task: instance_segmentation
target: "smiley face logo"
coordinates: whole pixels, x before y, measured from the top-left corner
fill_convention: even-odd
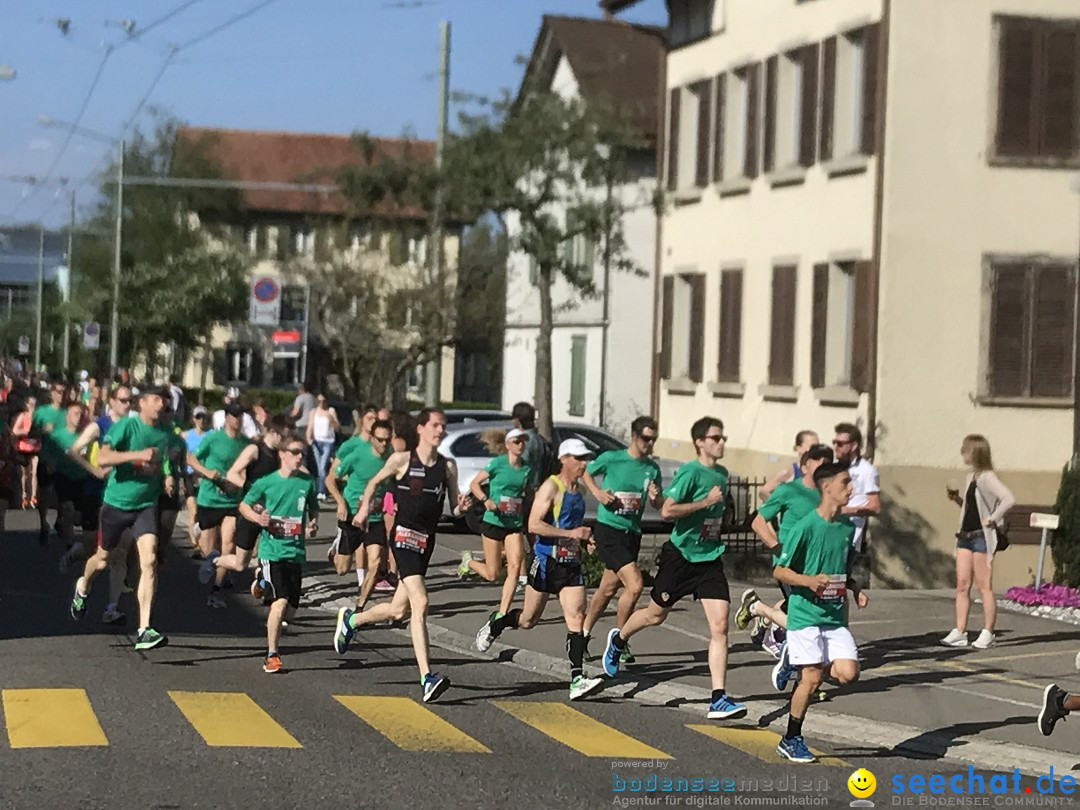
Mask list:
[[[855,797],[860,799],[864,799],[872,795],[876,789],[876,780],[873,774],[864,768],[861,768],[852,773],[848,780],[848,787],[851,794]]]

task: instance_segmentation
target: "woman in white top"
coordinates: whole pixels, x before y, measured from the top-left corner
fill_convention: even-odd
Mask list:
[[[1015,502],[1013,495],[994,473],[989,443],[982,435],[972,434],[964,438],[961,449],[963,460],[971,469],[965,481],[963,497],[959,490],[947,486],[947,497],[961,508],[960,529],[956,536],[956,572],[957,578],[955,612],[956,622],[954,629],[942,640],[942,644],[952,647],[968,647],[967,623],[970,606],[970,590],[973,578],[982,600],[985,627],[971,646],[983,650],[993,645],[996,604],[992,584],[992,566],[993,556],[998,547],[998,529]]]
[[[339,428],[340,424],[334,408],[328,407],[325,395],[321,393],[316,396],[316,408],[310,412],[306,433],[306,440],[313,450],[317,467],[318,489],[318,500],[326,500],[325,480],[336,439],[336,432]]]

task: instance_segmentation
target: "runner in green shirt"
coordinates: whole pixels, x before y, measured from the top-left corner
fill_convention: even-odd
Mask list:
[[[301,439],[291,435],[280,447],[280,469],[255,481],[239,505],[239,512],[246,519],[262,527],[258,542],[263,569],[264,587],[264,601],[270,605],[267,621],[268,652],[263,664],[264,673],[272,674],[281,672],[283,667],[278,650],[282,621],[299,607],[302,578],[302,565],[306,558],[305,537],[314,537],[317,531],[318,515],[315,480],[301,468],[306,447]]]
[[[692,425],[691,436],[698,458],[681,466],[664,492],[665,500],[660,512],[663,518],[676,521],[669,540],[662,548],[650,603],[632,614],[621,630],[614,628],[608,634],[602,661],[606,674],[614,678],[618,673],[622,654],[630,637],[644,628],[663,624],[675,604],[684,597],[692,595],[701,602],[710,630],[708,658],[712,689],[712,700],[706,716],[711,719],[725,719],[745,716],[746,707],[730,698],[725,691],[730,600],[729,588],[721,558],[724,550],[720,529],[727,500],[728,471],[718,463],[723,458],[726,441],[721,420],[704,416]]]
[[[65,574],[73,563],[85,561],[89,539],[97,530],[98,510],[92,492],[89,488],[90,477],[105,478],[105,472],[99,468],[90,464],[80,453],[67,453],[75,444],[86,416],[86,407],[79,402],[71,402],[65,410],[65,420],[63,424],[55,426],[49,435],[52,442],[61,453],[57,461],[53,480],[57,499],[57,531],[65,545],[66,549],[60,560],[60,571]],[[75,539],[75,526],[78,517],[84,537],[79,540]]]
[[[377,407],[369,404],[362,409],[362,414],[355,433],[343,442],[335,451],[335,459],[344,460],[365,446],[369,446],[374,424],[377,420]]]
[[[624,589],[617,603],[616,628],[621,629],[635,608],[644,586],[640,570],[637,564],[641,543],[641,517],[648,502],[658,509],[663,505],[662,489],[663,483],[659,467],[650,455],[658,435],[657,423],[651,416],[639,416],[631,424],[631,440],[627,450],[607,451],[589,463],[582,481],[598,502],[597,522],[594,528],[594,538],[597,554],[606,567],[589,605],[584,624],[584,632],[587,640],[591,639],[591,632],[611,600],[620,588]],[[623,652],[622,663],[632,663],[634,659],[628,647]],[[596,475],[603,478],[603,490],[595,481]]]
[[[801,676],[792,696],[787,731],[776,749],[780,755],[794,762],[815,762],[802,737],[802,725],[810,699],[825,678],[842,685],[854,682],[860,675],[856,644],[846,625],[845,606],[847,591],[853,592],[859,609],[867,606],[868,597],[847,573],[847,561],[855,531],[855,525],[840,513],[852,496],[851,477],[846,466],[828,462],[818,467],[812,476],[821,498],[819,506],[799,522],[785,539],[774,573],[776,579],[791,586],[787,637],[780,660],[773,671],[773,686],[782,692],[797,668]]]
[[[374,588],[377,572],[387,555],[387,538],[382,509],[383,496],[388,485],[377,490],[372,500],[372,507],[366,525],[357,526],[352,523],[368,482],[381,470],[390,454],[390,441],[393,434],[391,423],[386,420],[376,420],[371,427],[370,440],[346,457],[339,456],[326,480],[327,490],[336,503],[339,532],[330,550],[335,569],[339,575],[347,574],[350,563],[356,566],[359,590],[357,608],[362,611]],[[343,479],[345,483],[344,489],[339,484]]]
[[[28,435],[38,439],[41,446],[38,454],[36,480],[36,506],[39,518],[39,544],[44,545],[48,542],[49,528],[47,521],[47,509],[49,501],[49,491],[54,489],[53,480],[57,465],[64,452],[50,435],[55,428],[63,425],[66,419],[64,409],[69,393],[67,385],[61,380],[54,380],[49,387],[50,404],[38,404],[34,411],[29,425],[20,424],[13,429],[13,435],[17,438]]]

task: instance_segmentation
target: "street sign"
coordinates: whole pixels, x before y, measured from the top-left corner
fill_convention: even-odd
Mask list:
[[[254,279],[251,286],[251,295],[249,309],[249,320],[252,325],[277,327],[280,321],[281,301],[281,286],[279,280],[270,276],[259,276]]]
[[[299,356],[301,352],[301,333],[297,330],[277,330],[272,332],[271,339],[274,349],[273,356],[276,358],[294,358]]]
[[[100,345],[100,325],[96,322],[90,322],[85,325],[83,329],[83,346],[87,349],[98,349]]]
[[[24,356],[30,354],[30,340],[28,336],[19,336],[18,341],[18,354]]]
[[[1030,528],[1036,528],[1054,530],[1058,529],[1059,525],[1059,516],[1054,514],[1042,513],[1036,513],[1032,512],[1030,518]]]

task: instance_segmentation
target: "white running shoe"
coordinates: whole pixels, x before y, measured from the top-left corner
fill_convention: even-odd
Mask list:
[[[969,643],[967,633],[958,629],[954,628],[948,635],[941,640],[941,644],[948,647],[967,647]]]
[[[569,700],[576,700],[580,699],[595,691],[603,685],[605,679],[598,677],[593,677],[577,676],[571,682],[569,688]]]
[[[991,631],[983,628],[976,640],[970,645],[977,649],[987,649],[995,644],[995,634]]]

